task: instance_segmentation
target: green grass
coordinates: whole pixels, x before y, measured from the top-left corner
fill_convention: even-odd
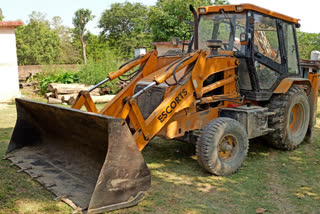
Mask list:
[[[156,138],[144,149],[143,154],[152,174],[152,186],[144,200],[137,206],[116,211],[112,213],[188,213],[192,214],[205,213],[255,213],[257,208],[265,208],[267,213],[320,213],[320,123],[318,123],[312,144],[304,143],[293,151],[280,151],[269,147],[263,142],[251,142],[248,157],[239,171],[231,176],[223,177],[212,176],[205,172],[197,163],[194,149],[192,145],[176,141],[168,141]],[[22,173],[16,173],[17,167],[11,166],[9,161],[0,161],[0,213],[72,213],[71,208],[61,202],[53,202],[54,195]],[[4,156],[15,122],[15,105],[0,106],[0,158]]]

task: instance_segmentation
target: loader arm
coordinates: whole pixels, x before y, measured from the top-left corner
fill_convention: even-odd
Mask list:
[[[134,88],[140,79],[155,71],[156,59],[156,51],[151,51],[142,58],[134,61],[117,71],[109,74],[108,78],[113,79],[117,78],[137,65],[144,63],[144,68],[141,73],[139,73],[135,79],[133,79],[126,88],[116,95],[116,97],[101,110],[99,114],[126,119],[129,118],[134,127],[135,131],[134,138],[139,149],[142,150],[151,139],[166,123],[174,114],[184,108],[189,107],[194,100],[193,91],[194,91],[193,86],[191,81],[189,81],[183,86],[178,85],[167,97],[148,119],[144,120],[137,104],[137,100],[133,97],[134,93]],[[177,72],[198,60],[201,51],[197,51],[197,52],[190,54],[185,60],[176,61],[160,69],[160,74],[154,77],[154,84],[160,84],[170,78],[174,72]],[[97,109],[92,100],[88,91],[81,91],[72,107],[75,109],[79,109],[84,105],[89,112],[98,113]],[[169,114],[162,116],[162,109],[166,107],[173,107]],[[206,53],[202,52],[201,56],[205,58]],[[173,102],[176,103],[174,107],[169,104]],[[200,66],[198,61],[196,66]],[[177,64],[179,66],[172,66]],[[189,78],[191,77],[191,72]]]
[[[144,68],[140,74],[134,79],[109,103],[98,113],[102,114],[113,117],[121,118],[130,123],[133,136],[140,151],[144,148],[153,137],[158,134],[163,127],[167,126],[171,118],[184,109],[188,109],[188,113],[194,113],[191,118],[196,122],[200,119],[206,122],[202,123],[197,122],[198,125],[190,126],[191,129],[200,128],[208,121],[195,111],[196,103],[208,103],[217,102],[223,96],[231,99],[239,97],[235,87],[236,78],[234,70],[239,64],[238,60],[232,56],[228,57],[208,58],[209,51],[198,50],[170,63],[156,71],[157,58],[155,53],[150,52],[144,57],[128,64],[120,70],[109,75],[113,79],[120,76],[140,63],[144,63]],[[167,95],[157,108],[152,112],[148,118],[144,119],[137,103],[137,97],[154,86],[162,84],[175,75],[179,70],[185,73],[183,84],[177,84]],[[75,103],[72,108],[80,109],[82,105],[85,105],[86,109],[91,112],[97,113],[97,111],[88,91],[82,91],[79,95]],[[144,89],[134,95],[134,89],[140,79],[154,72],[153,81]],[[204,87],[203,83],[210,75],[225,71],[225,78]],[[226,85],[230,86],[225,89],[226,94],[209,97],[203,97],[204,94],[215,89]],[[217,117],[219,108],[214,108],[209,111],[208,118]],[[191,72],[186,73],[191,65],[193,66]],[[184,127],[181,119],[178,125]],[[185,127],[183,131],[188,131]]]
[[[131,124],[132,132],[134,138],[139,149],[142,150],[148,143],[170,120],[176,113],[188,108],[190,112],[196,113],[195,110],[196,103],[205,103],[216,102],[221,95],[202,98],[203,94],[215,89],[229,84],[234,85],[236,79],[235,74],[229,74],[229,70],[237,67],[239,63],[237,59],[232,57],[226,57],[207,59],[208,52],[199,50],[184,57],[165,66],[156,72],[153,70],[144,70],[121,92],[104,108],[98,114],[104,114],[108,116],[116,117],[124,119]],[[137,103],[137,97],[154,86],[164,83],[176,73],[184,69],[185,74],[192,64],[192,71],[185,75],[184,84],[177,84],[167,95],[158,107],[152,112],[148,118],[144,119]],[[134,95],[134,88],[139,80],[148,74],[155,72],[154,81],[144,89]],[[82,92],[73,107],[80,108],[83,102],[89,112],[94,108],[88,92]],[[227,70],[225,79],[203,87],[203,81],[209,77],[207,76]],[[227,87],[231,90],[224,97],[235,98],[240,96],[236,92],[235,87]],[[152,58],[152,53],[149,58],[146,58],[145,69],[155,69],[149,63],[154,65],[155,61]],[[210,116],[217,117],[218,111],[218,107],[214,111],[210,111]],[[195,120],[201,117],[199,113],[193,115]],[[120,76],[124,72],[115,72]],[[133,67],[128,64],[127,67]],[[205,69],[207,65],[209,69]],[[113,75],[114,79],[117,76]],[[196,126],[193,127],[201,128]]]

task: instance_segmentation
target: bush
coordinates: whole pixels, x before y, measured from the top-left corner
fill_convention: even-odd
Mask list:
[[[109,51],[106,51],[102,60],[98,61],[95,61],[91,59],[89,59],[87,64],[82,66],[79,70],[78,74],[79,80],[79,82],[90,85],[94,85],[98,83],[107,78],[108,74],[111,72],[118,70],[118,68],[121,63],[118,61],[113,53]],[[120,89],[118,85],[119,81],[120,80],[116,79],[115,80],[107,82],[107,83],[103,85],[107,86],[110,89],[113,94],[117,93]]]
[[[39,82],[38,85],[40,89],[41,94],[46,94],[44,93],[48,92],[48,85],[51,83],[62,83],[66,84],[73,83],[78,83],[79,81],[79,77],[77,72],[71,70],[67,70],[59,68],[55,70],[46,71],[41,73],[37,73],[34,77],[34,78],[38,79]]]
[[[50,66],[46,67],[44,72],[36,74],[33,78],[38,80],[38,85],[42,94],[48,92],[48,84],[53,83],[62,83],[66,84],[73,83],[81,83],[89,85],[94,85],[98,83],[107,78],[107,77],[110,72],[117,71],[119,66],[121,63],[115,56],[111,51],[105,51],[103,58],[99,61],[95,61],[89,58],[87,64],[79,66],[77,71],[63,69]],[[107,86],[113,94],[117,93],[121,89],[119,85],[119,81],[120,80],[116,79],[108,82],[103,86]]]

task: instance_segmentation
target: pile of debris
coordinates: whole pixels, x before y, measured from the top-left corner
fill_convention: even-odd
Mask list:
[[[82,90],[87,90],[92,87],[84,84],[67,84],[53,83],[49,83],[48,88],[49,92],[45,94],[46,98],[48,99],[48,103],[53,104],[63,104],[63,103],[71,105],[74,104],[79,92]],[[99,87],[91,92],[90,93],[91,97],[95,103],[105,103],[110,101],[115,95],[101,95]]]

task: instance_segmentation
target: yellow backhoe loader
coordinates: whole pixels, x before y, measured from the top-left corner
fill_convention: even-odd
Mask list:
[[[153,50],[121,66],[119,70],[109,74],[107,78],[89,90],[80,92],[72,109],[23,99],[16,99],[18,119],[5,157],[61,198],[68,199],[88,213],[98,213],[136,205],[142,200],[151,183],[151,175],[140,152],[155,136],[189,141],[195,144],[199,164],[208,172],[215,175],[228,175],[237,171],[246,158],[249,139],[264,137],[276,148],[287,150],[294,149],[305,140],[310,140],[315,120],[319,77],[316,71],[301,70],[295,29],[299,26],[298,20],[272,11],[249,4],[213,6],[200,7],[196,10],[190,6],[194,19],[193,35],[189,43],[187,52],[158,56],[157,51]],[[98,111],[88,92],[119,77],[127,78],[128,84],[102,110]],[[88,111],[80,110],[83,105]]]

